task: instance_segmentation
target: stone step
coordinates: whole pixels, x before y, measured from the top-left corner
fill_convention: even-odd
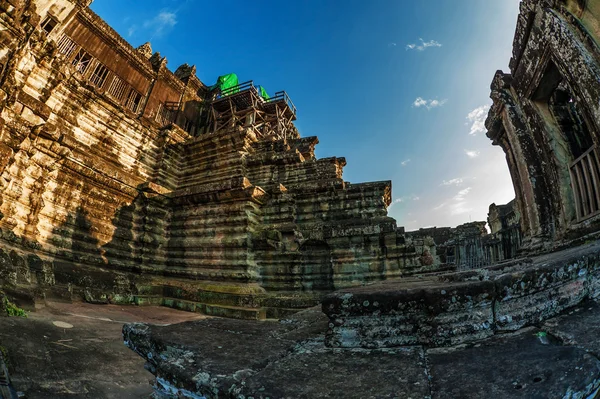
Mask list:
[[[208,315],[232,318],[250,320],[263,320],[267,318],[267,313],[265,308],[256,308],[234,307],[218,305],[208,305],[204,305],[204,310],[200,312]]]
[[[191,312],[196,312],[208,315],[231,318],[250,320],[263,320],[267,318],[267,308],[253,308],[247,307],[227,306],[219,304],[209,304],[183,300],[175,298],[156,296],[158,295],[136,295],[134,298],[134,304],[142,306],[164,306]]]

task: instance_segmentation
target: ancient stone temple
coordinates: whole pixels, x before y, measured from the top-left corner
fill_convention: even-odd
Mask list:
[[[492,83],[493,106],[486,123],[490,139],[505,150],[516,193],[515,202],[490,208],[488,218],[492,233],[485,232],[485,222],[468,223],[457,228],[427,229],[405,234],[406,241],[430,243],[446,265],[454,262],[458,269],[424,273],[331,292],[323,299],[321,307],[297,313],[281,324],[219,319],[200,320],[163,327],[140,323],[125,324],[123,331],[126,345],[144,358],[155,377],[154,389],[160,398],[214,398],[322,398],[339,397],[374,398],[598,398],[600,394],[600,367],[598,333],[600,326],[600,240],[600,160],[598,156],[600,109],[600,2],[576,0],[522,0],[509,75],[498,71]],[[516,252],[521,244],[527,256]],[[189,359],[187,366],[181,366],[181,358]],[[226,337],[214,332],[228,331]]]
[[[88,8],[91,0],[0,0],[0,289],[0,308],[15,309],[8,299],[62,298],[66,310],[75,305],[89,313],[67,315],[101,327],[102,334],[88,335],[83,327],[69,335],[65,321],[51,322],[33,313],[31,319],[0,321],[0,338],[10,346],[10,359],[27,352],[30,363],[18,382],[29,385],[43,373],[43,393],[57,385],[50,345],[74,351],[60,363],[82,365],[74,355],[105,348],[92,364],[92,380],[102,373],[116,373],[107,354],[116,348],[98,343],[114,337],[114,308],[133,313],[178,313],[168,323],[150,324],[133,317],[122,329],[124,344],[143,358],[152,380],[153,397],[162,399],[251,398],[596,398],[600,393],[600,239],[600,161],[598,151],[600,111],[600,2],[579,0],[522,0],[509,75],[498,71],[492,83],[493,106],[486,123],[490,139],[505,150],[517,197],[512,203],[489,206],[488,222],[469,222],[455,228],[435,228],[406,233],[386,214],[391,196],[391,182],[352,184],[343,180],[344,158],[315,158],[316,137],[301,137],[294,124],[299,113],[287,92],[268,93],[252,81],[238,82],[233,73],[220,76],[214,86],[205,85],[196,75],[195,67],[185,64],[170,72],[166,59],[153,51],[150,42],[134,49]],[[156,304],[209,314],[205,316],[157,308],[103,306],[69,302],[83,299],[91,303]],[[74,397],[67,383],[52,391]],[[77,385],[89,397],[103,397],[83,384]],[[45,313],[65,317],[53,307]]]
[[[600,160],[598,156],[600,109],[600,53],[598,49],[600,34],[598,26],[600,7],[596,1],[568,0],[528,1],[521,2],[521,11],[518,21],[509,74],[498,70],[491,86],[493,105],[486,123],[489,137],[505,151],[516,194],[516,206],[520,215],[525,248],[532,250],[556,247],[588,234],[597,232],[599,227],[600,195]]]
[[[153,52],[149,43],[133,48],[88,8],[90,0],[1,0],[0,5],[0,223],[0,281],[5,288],[22,294],[113,303],[162,304],[211,314],[247,318],[272,317],[317,303],[325,292],[439,267],[434,248],[405,239],[404,233],[386,213],[391,197],[391,182],[352,184],[342,179],[345,158],[315,158],[316,137],[300,137],[293,123],[298,112],[285,91],[266,96],[251,80],[222,91],[205,85],[195,74],[195,67],[184,64],[172,74],[165,58]]]

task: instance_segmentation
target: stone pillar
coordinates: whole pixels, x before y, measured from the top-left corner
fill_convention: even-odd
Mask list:
[[[498,71],[492,84],[492,92],[491,96],[494,101],[494,105],[486,122],[489,137],[493,140],[494,144],[502,147],[507,156],[507,161],[515,190],[517,205],[522,218],[521,226],[527,239],[548,237],[552,235],[554,222],[551,211],[552,207],[550,193],[552,189],[548,183],[548,178],[543,169],[543,163],[537,150],[540,143],[536,143],[524,119],[523,111],[510,88],[511,76]]]

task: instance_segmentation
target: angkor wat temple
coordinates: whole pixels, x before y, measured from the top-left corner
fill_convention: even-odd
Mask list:
[[[269,95],[257,84],[224,74],[214,86],[199,81],[195,67],[184,64],[171,73],[164,58],[147,43],[134,49],[88,7],[92,0],[0,0],[0,287],[9,298],[41,302],[55,299],[115,304],[162,305],[217,317],[164,326],[133,322],[122,327],[125,344],[145,359],[157,398],[472,398],[519,397],[596,398],[600,391],[600,345],[596,337],[600,324],[600,241],[600,2],[593,0],[522,0],[509,73],[497,72],[491,85],[492,106],[486,124],[488,137],[505,152],[516,195],[510,204],[489,206],[489,234],[484,222],[406,232],[386,213],[391,201],[391,181],[353,184],[343,180],[344,157],[315,158],[316,137],[301,137],[294,125],[298,112],[286,91]]]
[[[387,213],[391,192],[391,182],[352,184],[342,180],[345,158],[316,159],[314,153],[317,137],[300,137],[293,123],[297,111],[286,92],[264,97],[252,81],[211,89],[195,77],[195,68],[183,64],[173,73],[166,68],[167,60],[151,50],[148,43],[135,50],[87,7],[91,1],[9,1],[2,4],[3,43],[2,47],[0,163],[0,252],[2,280],[9,289],[30,292],[39,297],[54,296],[100,302],[168,305],[193,311],[244,318],[261,318],[316,304],[324,292],[435,268],[434,249],[406,240],[404,232]]]

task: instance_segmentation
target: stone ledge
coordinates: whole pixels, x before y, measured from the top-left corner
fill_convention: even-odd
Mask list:
[[[335,292],[327,296],[323,302],[323,310],[330,319],[330,328],[326,338],[327,345],[334,347],[357,347],[372,348],[419,344],[434,346],[448,346],[485,338],[503,331],[512,331],[541,322],[588,298],[595,298],[600,292],[600,241],[590,245],[543,256],[522,262],[514,262],[470,272],[444,274],[397,280]]]
[[[17,100],[24,105],[30,109],[33,113],[41,118],[45,121],[47,121],[51,115],[52,111],[49,106],[33,97],[24,91],[20,91],[18,94]]]

